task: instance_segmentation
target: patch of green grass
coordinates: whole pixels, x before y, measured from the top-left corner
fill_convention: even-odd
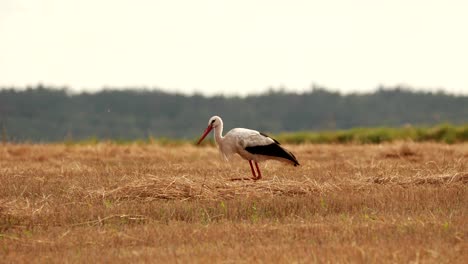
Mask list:
[[[281,142],[290,144],[313,143],[341,143],[376,144],[384,142],[389,142],[401,140],[409,140],[417,142],[428,141],[448,143],[448,144],[459,143],[468,141],[468,125],[462,125],[458,126],[447,124],[443,124],[432,127],[418,127],[408,126],[396,128],[385,127],[365,128],[355,128],[346,130],[309,132],[304,131],[288,133],[283,133],[276,135],[276,139]]]

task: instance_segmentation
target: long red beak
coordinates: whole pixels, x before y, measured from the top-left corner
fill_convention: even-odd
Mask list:
[[[211,125],[209,125],[204,132],[200,139],[198,140],[197,145],[201,143],[203,140],[210,132],[213,128]]]

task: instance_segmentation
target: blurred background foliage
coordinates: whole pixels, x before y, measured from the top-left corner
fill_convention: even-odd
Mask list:
[[[402,139],[443,141],[449,143],[466,141],[468,130],[468,96],[457,96],[439,92],[417,92],[403,87],[380,88],[370,93],[343,94],[316,87],[302,93],[295,93],[272,89],[264,93],[242,97],[238,96],[204,96],[200,94],[190,95],[166,92],[156,89],[107,89],[94,93],[85,92],[75,93],[66,88],[46,87],[39,85],[23,89],[16,89],[9,87],[0,88],[0,121],[2,132],[2,140],[18,142],[29,141],[34,142],[98,140],[112,139],[122,142],[134,140],[157,140],[166,141],[172,139],[194,139],[205,129],[208,119],[215,114],[221,116],[225,123],[225,131],[235,127],[246,127],[274,134],[280,140],[290,143],[311,142],[315,143],[328,142],[344,143],[348,142],[371,143]]]

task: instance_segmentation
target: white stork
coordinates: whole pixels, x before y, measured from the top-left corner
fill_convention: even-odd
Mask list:
[[[222,135],[223,127],[223,120],[218,116],[214,116],[209,119],[208,126],[197,143],[200,144],[213,128],[214,131],[215,140],[222,155],[227,161],[233,154],[237,154],[249,162],[253,177],[253,180],[257,180],[261,179],[262,175],[259,168],[258,163],[265,160],[272,159],[288,163],[297,166],[299,163],[295,156],[289,151],[282,147],[279,142],[263,133],[253,130],[242,128],[235,128],[231,130],[224,136]],[[254,163],[258,174],[256,175],[252,162]]]

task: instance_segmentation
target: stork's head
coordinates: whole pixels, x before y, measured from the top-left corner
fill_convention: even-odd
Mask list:
[[[197,143],[198,144],[200,144],[203,140],[210,132],[213,128],[220,127],[218,126],[222,125],[222,121],[220,117],[218,116],[214,116],[209,119],[208,126],[201,137]]]
[[[218,127],[222,122],[220,117],[218,116],[214,116],[209,119],[208,126],[211,126],[213,128]]]

